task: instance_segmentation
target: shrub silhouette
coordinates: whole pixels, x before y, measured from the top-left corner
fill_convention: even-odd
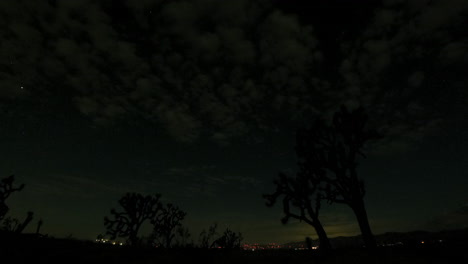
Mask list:
[[[319,119],[309,128],[299,130],[297,134],[297,141],[296,152],[300,159],[299,166],[310,170],[319,172],[322,176],[320,182],[327,186],[323,189],[326,195],[326,199],[331,203],[342,203],[348,205],[353,211],[357,218],[364,242],[367,248],[376,248],[376,243],[369,224],[364,202],[365,191],[364,182],[357,176],[357,168],[358,164],[357,160],[359,156],[366,157],[363,153],[363,148],[366,143],[371,140],[381,138],[375,130],[367,128],[368,117],[362,107],[350,112],[343,105],[340,110],[334,114],[332,124],[326,124],[324,120]]]
[[[111,210],[112,220],[105,216],[104,220],[104,224],[107,230],[106,234],[110,235],[112,240],[118,237],[123,237],[128,239],[128,243],[133,246],[138,245],[139,241],[138,233],[140,228],[145,221],[150,221],[158,215],[162,209],[162,205],[160,201],[160,195],[158,194],[152,196],[150,195],[144,196],[137,193],[126,193],[118,202],[124,211],[118,212],[114,209]]]
[[[216,240],[214,239],[217,235],[217,231],[216,230],[218,225],[217,224],[216,222],[209,227],[208,231],[203,229],[199,236],[199,241],[201,249],[202,248],[211,248],[215,246]]]
[[[231,230],[228,227],[219,238],[215,241],[215,245],[222,248],[227,249],[238,249],[241,247],[241,243],[243,239],[242,235],[240,232],[236,233]]]

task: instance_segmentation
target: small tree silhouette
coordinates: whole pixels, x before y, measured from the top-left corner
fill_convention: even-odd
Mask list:
[[[112,240],[118,237],[123,237],[127,238],[129,243],[134,246],[138,244],[139,240],[138,233],[140,228],[145,221],[150,221],[156,217],[160,213],[162,206],[160,199],[161,195],[157,194],[152,196],[150,195],[144,196],[138,193],[127,193],[119,200],[119,204],[122,208],[124,212],[118,212],[114,209],[110,210],[114,219],[104,218],[104,224],[107,230],[106,234],[110,235]]]
[[[217,241],[213,238],[216,236],[217,236],[217,223],[213,223],[209,228],[208,231],[204,230],[200,233],[199,239],[200,247],[203,248],[212,248],[216,242]]]
[[[339,203],[348,204],[355,214],[360,227],[365,245],[369,248],[376,248],[376,243],[369,224],[363,198],[365,194],[364,182],[357,176],[358,156],[364,156],[363,151],[364,146],[368,141],[380,138],[377,132],[366,127],[368,119],[364,109],[362,107],[350,112],[343,105],[340,110],[334,114],[332,123],[328,126],[323,119],[318,119],[311,128],[298,130],[296,152],[300,159],[299,165],[310,170],[322,172],[321,183],[325,183],[326,187],[323,190],[325,191],[327,200],[332,203]]]
[[[276,186],[276,190],[272,195],[263,195],[267,200],[266,205],[271,207],[275,204],[278,198],[283,197],[282,201],[284,216],[281,223],[286,224],[292,218],[302,221],[314,227],[320,241],[320,249],[325,252],[331,248],[328,237],[319,219],[319,212],[321,205],[322,195],[319,190],[320,178],[322,177],[314,171],[301,167],[301,172],[299,172],[295,178],[289,177],[281,172],[279,175],[279,179],[274,182]],[[298,212],[293,212],[291,207],[296,208]]]
[[[23,222],[24,223],[19,224],[17,227],[15,231],[17,233],[22,233],[23,231],[30,222],[32,221],[34,213],[32,212],[27,212],[27,216]]]
[[[192,247],[194,246],[193,241],[189,241],[191,234],[188,228],[185,228],[181,226],[177,228],[176,233],[175,243],[177,247],[182,248]]]
[[[28,211],[27,216],[23,222],[21,224],[20,222],[17,218],[7,217],[3,220],[3,225],[0,229],[11,232],[22,233],[27,226],[32,220],[33,218],[33,212],[29,212]]]
[[[15,218],[9,217],[7,217],[3,219],[2,228],[2,230],[6,231],[13,232],[16,230],[19,225],[19,220]]]
[[[215,242],[216,245],[222,248],[227,249],[238,249],[241,247],[241,243],[243,239],[242,235],[240,232],[236,233],[227,228],[223,233],[221,237],[218,238]]]
[[[162,208],[161,213],[157,215],[150,220],[153,225],[153,237],[161,243],[165,248],[170,248],[173,240],[176,235],[177,228],[181,226],[181,222],[185,217],[187,213],[170,203],[166,205],[168,206]]]
[[[0,185],[0,221],[3,220],[9,209],[5,202],[8,197],[13,193],[19,191],[20,191],[24,188],[24,184],[22,184],[18,187],[14,187],[13,185],[14,181],[14,175],[12,175],[8,177],[1,180]]]

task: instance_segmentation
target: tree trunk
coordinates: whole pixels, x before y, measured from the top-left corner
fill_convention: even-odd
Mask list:
[[[18,226],[15,232],[18,233],[22,233],[23,231],[33,218],[33,212],[28,212],[26,218],[22,224]]]
[[[373,234],[372,233],[368,219],[367,213],[364,205],[364,201],[361,199],[353,204],[352,208],[356,216],[361,232],[364,241],[365,247],[369,249],[373,249],[376,248],[376,242]]]
[[[320,221],[316,220],[315,222],[314,220],[314,227],[319,239],[319,243],[320,243],[319,249],[324,252],[326,252],[330,250],[331,248],[330,242],[326,233]]]
[[[139,246],[139,239],[136,234],[133,234],[133,233],[129,235],[129,239],[131,246],[135,247]]]
[[[166,236],[166,248],[170,248],[171,242],[172,238],[171,240],[170,234]]]
[[[40,229],[43,223],[42,219],[41,218],[38,222],[36,230],[36,235],[39,235],[40,233]]]

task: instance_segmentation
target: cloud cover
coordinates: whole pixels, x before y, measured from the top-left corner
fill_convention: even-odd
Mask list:
[[[407,148],[439,123],[448,101],[452,101],[453,109],[466,110],[463,106],[467,96],[464,86],[466,79],[459,70],[468,62],[467,36],[461,30],[466,23],[467,1],[384,1],[381,8],[376,9],[372,22],[356,36],[342,42],[337,79],[332,79],[322,72],[326,43],[320,42],[311,26],[300,22],[298,18],[277,9],[268,1],[217,1],[213,0],[183,1],[43,1],[36,3],[28,1],[2,1],[0,78],[2,87],[0,94],[3,104],[19,101],[67,100],[73,107],[100,125],[139,122],[151,122],[178,141],[193,142],[206,137],[222,145],[228,145],[233,139],[260,130],[265,131],[293,127],[318,114],[329,115],[340,104],[367,106],[377,125],[388,138],[386,149],[399,145],[403,149]]]
[[[35,95],[41,97],[47,94],[66,95],[79,111],[101,124],[110,123],[136,116],[159,124],[170,134],[180,141],[192,141],[198,139],[202,133],[219,141],[247,133],[255,123],[260,127],[269,127],[271,122],[270,110],[281,110],[306,106],[304,97],[309,79],[307,74],[320,58],[310,27],[300,25],[296,19],[271,8],[266,1],[230,1],[226,3],[217,1],[150,1],[144,2],[120,1],[114,7],[108,2],[97,3],[90,1],[73,2],[53,1],[30,4],[27,0],[13,3],[4,2],[2,7],[4,20],[2,50],[8,54],[3,54],[3,97],[18,98]]]

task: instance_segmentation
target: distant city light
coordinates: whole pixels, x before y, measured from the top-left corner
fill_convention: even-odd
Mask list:
[[[307,250],[309,249],[316,250],[320,247],[316,246],[306,247],[306,245],[300,244],[299,244],[295,246],[278,244],[279,243],[267,243],[263,244],[255,243],[250,243],[252,244],[245,243],[240,247],[244,250],[250,251],[267,250],[279,250],[283,249],[296,250]]]

